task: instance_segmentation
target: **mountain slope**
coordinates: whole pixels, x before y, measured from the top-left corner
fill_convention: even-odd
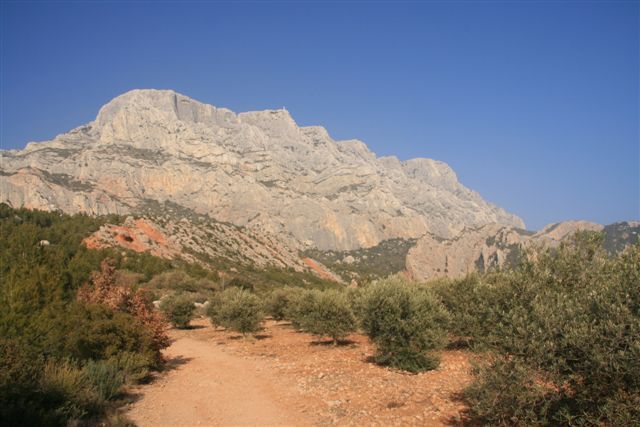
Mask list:
[[[117,97],[101,109],[96,120],[46,142],[29,144],[23,151],[0,151],[0,200],[15,206],[97,214],[142,212],[148,205],[169,202],[215,219],[300,242],[306,247],[343,250],[371,247],[390,238],[417,238],[427,233],[447,239],[466,229],[493,223],[523,228],[523,220],[488,202],[458,182],[455,173],[444,163],[429,159],[414,159],[403,162],[394,157],[376,157],[361,141],[333,141],[323,127],[298,127],[286,110],[271,110],[236,114],[228,110],[201,103],[172,91],[156,90],[135,90]]]

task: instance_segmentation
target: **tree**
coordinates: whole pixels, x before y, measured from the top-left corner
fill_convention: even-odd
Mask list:
[[[414,283],[409,283],[400,278],[394,277],[373,283],[363,291],[362,325],[364,330],[376,346],[376,362],[413,372],[434,369],[439,365],[439,359],[435,351],[442,349],[445,343],[446,333],[445,326],[449,315],[440,302],[427,290]]]
[[[263,319],[262,305],[260,300],[255,295],[248,291],[243,289],[233,287],[227,289],[220,294],[220,301],[214,305],[217,307],[216,314],[216,321],[226,328],[239,332],[245,335],[259,330]]]

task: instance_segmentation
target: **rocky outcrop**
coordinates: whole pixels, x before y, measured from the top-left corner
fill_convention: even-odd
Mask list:
[[[181,259],[193,263],[199,263],[209,267],[224,267],[228,264],[261,267],[289,268],[298,271],[314,271],[309,268],[307,259],[299,258],[297,248],[286,245],[270,236],[265,236],[253,231],[205,219],[197,219],[184,217],[179,220],[174,220],[167,216],[154,219],[127,217],[122,224],[105,224],[97,231],[85,239],[83,243],[90,248],[102,248],[119,247],[139,252],[146,252],[165,259]]]
[[[406,260],[406,270],[414,279],[423,281],[443,277],[460,277],[475,271],[483,272],[498,267],[502,268],[514,266],[518,263],[523,250],[533,245],[544,247],[554,247],[579,230],[602,231],[606,228],[601,225],[585,221],[567,221],[548,225],[538,232],[532,232],[517,228],[493,224],[475,229],[469,229],[452,239],[443,239],[430,234],[426,235],[419,239],[414,247],[409,250]]]
[[[0,151],[0,200],[15,206],[95,214],[112,213],[124,214],[142,212],[151,205],[163,206],[168,202],[220,221],[246,227],[264,235],[275,235],[321,249],[351,249],[371,247],[390,238],[416,238],[427,234],[450,239],[466,228],[475,228],[494,223],[514,227],[525,227],[520,219],[489,203],[457,181],[455,173],[444,163],[429,159],[400,160],[394,157],[377,157],[360,141],[334,141],[322,126],[299,127],[286,110],[271,110],[236,114],[226,109],[204,104],[172,91],[156,90],[134,90],[116,98],[102,108],[94,121],[46,142],[28,144],[23,151]]]

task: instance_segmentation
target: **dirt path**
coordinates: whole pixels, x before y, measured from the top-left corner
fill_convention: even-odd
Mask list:
[[[243,425],[266,426],[409,426],[434,427],[462,425],[466,406],[458,397],[470,380],[469,354],[464,351],[450,350],[442,352],[439,369],[414,375],[377,365],[370,360],[375,348],[367,338],[359,334],[352,334],[344,345],[334,346],[308,334],[297,332],[284,322],[266,321],[264,330],[255,338],[244,339],[231,332],[212,328],[208,320],[203,318],[192,321],[196,328],[189,330],[170,330],[174,343],[164,352],[169,364],[168,371],[160,374],[157,380],[131,391],[141,398],[134,402],[126,415],[139,426],[238,426]]]
[[[139,426],[185,426],[206,425],[229,426],[251,425],[268,426],[311,425],[305,415],[286,403],[286,398],[293,390],[274,389],[283,386],[266,367],[225,352],[224,347],[211,340],[203,340],[197,336],[197,331],[173,331],[175,342],[164,352],[172,369],[152,383],[133,391],[141,394],[142,398],[131,406],[127,416]]]

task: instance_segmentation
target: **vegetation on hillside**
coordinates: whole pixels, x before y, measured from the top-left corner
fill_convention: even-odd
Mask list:
[[[374,280],[385,278],[405,270],[405,262],[408,251],[416,244],[417,239],[408,239],[396,238],[380,242],[377,246],[349,251],[339,251],[310,249],[303,252],[303,256],[311,258],[321,263],[348,282],[354,279],[359,283],[368,283]]]
[[[112,270],[107,277],[95,273],[104,259],[113,257],[117,265],[138,273],[141,277],[150,276],[166,267],[162,262],[151,262],[148,256],[124,255],[107,250],[97,251],[86,249],[81,243],[82,239],[106,221],[117,221],[116,217],[93,218],[81,215],[71,216],[55,213],[12,209],[0,204],[0,307],[0,398],[0,424],[64,425],[71,420],[99,417],[114,404],[125,382],[139,380],[150,369],[158,367],[161,360],[159,351],[163,346],[152,325],[139,315],[149,304],[136,292],[122,291],[115,284],[116,277]],[[104,295],[113,298],[112,306],[91,297],[96,285],[113,289]],[[87,282],[86,298],[77,298],[77,289]]]

